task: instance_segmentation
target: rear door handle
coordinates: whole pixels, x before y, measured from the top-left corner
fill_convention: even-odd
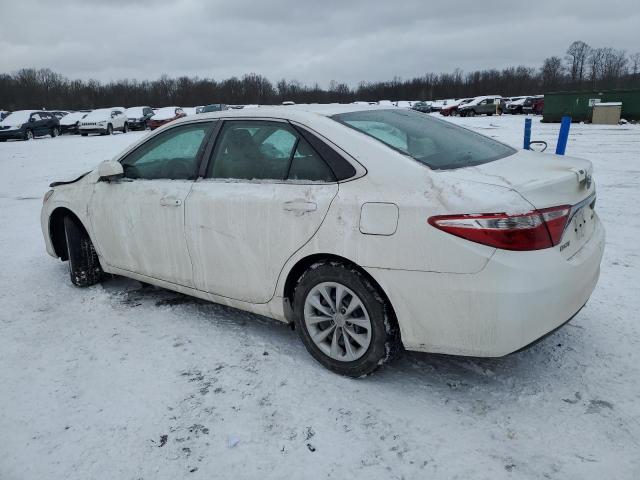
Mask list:
[[[176,207],[182,205],[182,200],[178,198],[174,197],[164,197],[160,199],[160,205],[163,206],[172,207]]]
[[[314,202],[298,200],[294,200],[292,201],[288,201],[283,204],[283,208],[285,211],[300,212],[311,212],[317,210],[317,204]]]

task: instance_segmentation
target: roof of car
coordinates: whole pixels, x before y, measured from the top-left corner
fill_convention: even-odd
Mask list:
[[[247,117],[278,118],[295,120],[295,119],[312,117],[315,115],[326,116],[326,117],[338,114],[358,111],[371,110],[386,110],[398,108],[390,105],[373,105],[347,104],[297,104],[295,105],[269,106],[261,106],[257,108],[227,110],[198,114],[197,117],[192,117],[189,119],[224,118],[240,118]]]

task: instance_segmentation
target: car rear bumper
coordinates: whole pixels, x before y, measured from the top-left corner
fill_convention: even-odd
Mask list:
[[[147,127],[147,121],[128,120],[127,123],[128,128],[132,130],[145,130]]]
[[[366,269],[379,283],[387,294],[397,315],[405,348],[409,350],[487,357],[503,356],[523,348],[567,322],[582,308],[589,298],[598,280],[605,236],[602,225],[598,219],[594,232],[588,242],[569,260],[564,259],[556,248],[528,252],[512,252],[498,249],[483,270],[475,274],[456,274],[376,269]]]
[[[60,125],[60,132],[61,134],[72,133],[78,133],[79,130],[77,125]]]

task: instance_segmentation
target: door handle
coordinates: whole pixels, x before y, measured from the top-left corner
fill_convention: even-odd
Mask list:
[[[160,199],[160,205],[163,206],[167,206],[176,207],[182,205],[182,200],[178,198],[172,197],[164,197]]]
[[[283,208],[285,211],[300,212],[311,212],[317,210],[317,205],[315,202],[296,200],[288,201],[283,204]]]

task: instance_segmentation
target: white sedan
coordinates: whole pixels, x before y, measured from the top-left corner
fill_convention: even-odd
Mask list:
[[[604,231],[596,213],[592,165],[585,160],[517,150],[471,131],[406,109],[353,105],[300,106],[231,110],[184,118],[165,126],[75,181],[54,183],[45,196],[41,219],[48,254],[69,262],[71,281],[80,287],[97,283],[105,271],[292,323],[311,355],[330,370],[353,377],[370,373],[404,349],[476,356],[502,356],[522,348],[569,321],[585,305],[597,282],[604,245]]]

